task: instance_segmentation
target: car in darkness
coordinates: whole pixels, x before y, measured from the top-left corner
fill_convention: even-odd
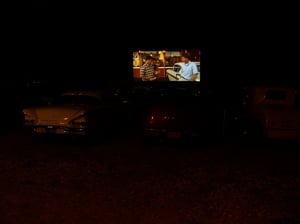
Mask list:
[[[182,62],[178,62],[174,64],[172,69],[167,69],[166,71],[169,81],[190,81],[181,76],[181,70],[184,63]],[[197,65],[198,71],[198,76],[196,80],[196,81],[200,81],[200,62],[193,62]]]
[[[162,92],[162,96],[153,97],[151,101],[147,103],[143,118],[142,125],[143,138],[148,141],[165,140],[195,140],[204,141],[211,138],[218,139],[222,139],[223,129],[223,109],[216,103],[212,97],[204,97],[197,94],[197,91],[188,91],[184,90],[179,92],[168,94]]]
[[[69,91],[61,94],[59,96],[55,97],[45,105],[34,106],[28,107],[23,109],[24,119],[24,126],[30,128],[34,133],[39,134],[71,135],[77,135],[84,136],[90,133],[95,132],[101,128],[101,123],[106,120],[100,117],[104,115],[100,113],[103,109],[102,100],[102,93],[95,91]]]
[[[233,130],[233,125],[242,137],[258,139],[300,139],[300,109],[296,102],[297,100],[298,92],[296,88],[288,86],[278,86],[256,85],[243,87],[243,98],[241,107],[235,111],[235,115],[231,112],[227,114],[227,130]]]

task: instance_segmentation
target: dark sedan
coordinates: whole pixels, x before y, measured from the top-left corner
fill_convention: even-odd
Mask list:
[[[143,119],[143,134],[146,139],[190,139],[190,138],[202,140],[207,139],[210,137],[222,137],[223,119],[223,110],[217,106],[213,99],[207,98],[203,99],[202,97],[189,95],[176,95],[174,96],[163,96],[158,100],[153,99],[152,102],[147,104]]]

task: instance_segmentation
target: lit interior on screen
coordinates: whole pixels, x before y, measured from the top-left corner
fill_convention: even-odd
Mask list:
[[[185,81],[194,82],[200,82],[201,78],[200,65],[200,57],[201,53],[199,49],[195,49],[165,50],[137,50],[133,51],[133,77],[135,81],[150,82],[187,82]]]

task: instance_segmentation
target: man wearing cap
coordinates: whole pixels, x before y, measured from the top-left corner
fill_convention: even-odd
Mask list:
[[[151,56],[147,55],[145,63],[141,66],[140,73],[140,75],[143,81],[152,81],[156,80],[155,71],[154,60]]]

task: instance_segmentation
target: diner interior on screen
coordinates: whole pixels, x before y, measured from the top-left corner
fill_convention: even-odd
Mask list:
[[[154,49],[147,50],[143,49],[137,49],[132,52],[133,62],[133,77],[134,81],[141,82],[200,82],[201,78],[200,65],[200,57],[201,53],[200,49],[188,49],[168,50],[160,49],[162,50]]]

